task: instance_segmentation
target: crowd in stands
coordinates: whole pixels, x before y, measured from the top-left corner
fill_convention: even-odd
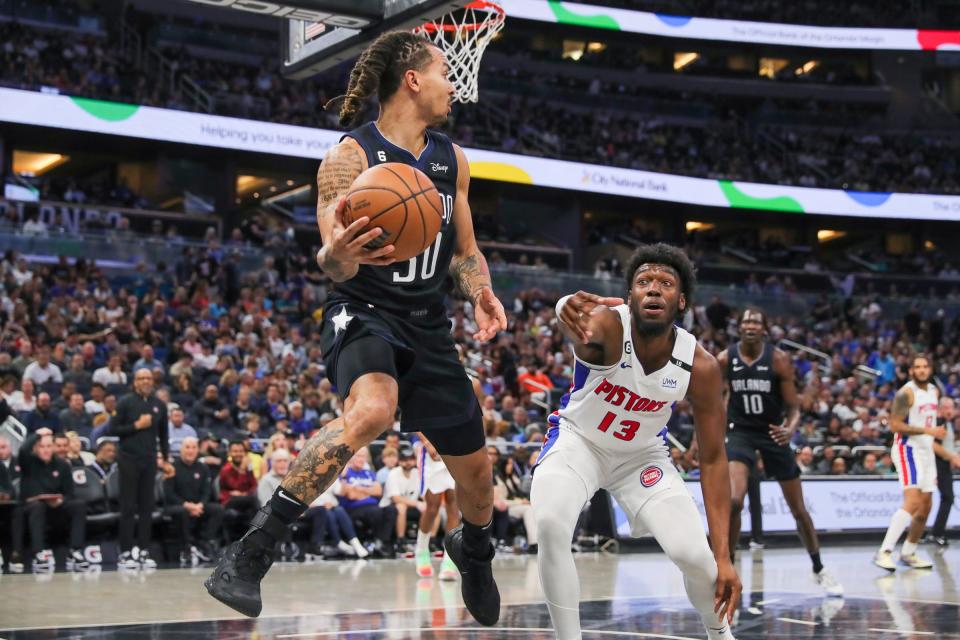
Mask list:
[[[650,101],[650,90],[594,79],[581,81],[564,74],[526,74],[520,64],[504,68],[486,65],[480,83],[506,79],[527,88],[515,93],[491,92],[481,105],[460,105],[455,110],[449,130],[463,144],[534,155],[543,155],[606,165],[702,177],[857,190],[958,193],[956,156],[960,140],[919,131],[881,134],[861,128],[806,130],[785,124],[747,125],[755,117],[760,123],[770,113],[784,109],[836,124],[839,118],[862,125],[877,113],[873,107],[852,108],[812,101],[732,101],[706,95],[673,97],[674,102],[698,105],[706,115],[682,125],[674,123],[654,105],[642,104],[599,110],[566,104],[564,94]],[[124,61],[113,41],[70,32],[37,30],[15,22],[1,24],[0,84],[31,89],[50,87],[69,94],[179,109],[194,109],[165,83],[156,82]],[[341,66],[308,81],[287,81],[270,65],[251,66],[194,56],[184,47],[163,47],[163,51],[180,74],[185,74],[213,96],[216,113],[316,127],[337,128],[336,114],[322,110],[326,103],[345,89],[347,68]],[[509,121],[492,126],[484,104],[492,103],[511,114]],[[832,72],[845,82],[857,79],[842,72]],[[535,96],[537,87],[553,95],[548,99]],[[139,202],[134,193],[121,200],[132,205]]]
[[[207,557],[225,535],[233,535],[277,483],[308,437],[341,412],[341,402],[325,374],[318,342],[321,304],[329,285],[308,255],[277,239],[259,271],[239,273],[214,239],[206,252],[188,252],[172,269],[141,273],[126,286],[115,286],[89,262],[34,264],[9,251],[0,265],[3,294],[0,298],[0,393],[32,438],[20,452],[19,468],[8,447],[0,444],[0,494],[15,495],[10,475],[86,467],[108,486],[114,465],[112,420],[137,371],[151,371],[157,398],[167,407],[172,469],[165,469],[164,496],[167,516],[184,545],[184,560]],[[910,354],[925,349],[934,354],[937,374],[946,395],[960,398],[960,327],[941,314],[926,318],[914,307],[896,319],[871,306],[860,307],[824,297],[808,317],[770,317],[771,338],[785,338],[831,355],[829,363],[794,353],[802,407],[801,426],[793,440],[804,473],[890,473],[888,413],[895,389],[904,382]],[[553,304],[561,292],[529,290],[508,302],[509,327],[490,344],[477,344],[471,337],[476,329],[468,302],[452,303],[452,330],[483,390],[484,425],[497,471],[498,538],[504,547],[522,528],[530,469],[545,434],[547,414],[571,383],[572,359],[554,320]],[[390,431],[384,447],[358,453],[341,478],[305,516],[306,548],[319,555],[401,552],[418,504],[411,479],[409,436]],[[682,320],[713,353],[726,348],[736,336],[736,311],[719,299],[701,300]],[[669,425],[676,442],[675,462],[689,477],[696,477],[697,459],[689,448],[694,429],[689,406],[680,402]],[[55,494],[70,508],[58,522],[77,521],[74,489],[23,479],[19,488],[33,496]],[[43,521],[30,517],[32,552],[43,554]],[[863,376],[863,364],[876,374]]]

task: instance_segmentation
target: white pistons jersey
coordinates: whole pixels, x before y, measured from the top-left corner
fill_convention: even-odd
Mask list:
[[[911,380],[904,385],[905,388],[911,388],[913,395],[913,401],[907,419],[907,424],[916,427],[933,427],[937,426],[939,400],[938,389],[931,383],[926,384],[926,389],[922,389]],[[933,436],[927,434],[919,435],[898,434],[895,437],[895,445],[907,445],[919,449],[932,450],[934,441]]]
[[[685,397],[689,383],[697,340],[684,329],[677,327],[675,345],[668,363],[657,371],[646,373],[634,353],[631,336],[631,319],[628,305],[620,305],[613,308],[619,314],[623,330],[623,345],[620,359],[611,366],[599,366],[584,362],[575,356],[574,384],[560,402],[560,408],[549,417],[548,441],[540,455],[545,456],[558,430],[572,430],[593,443],[598,449],[617,452],[645,450],[664,446],[663,434],[675,403]]]

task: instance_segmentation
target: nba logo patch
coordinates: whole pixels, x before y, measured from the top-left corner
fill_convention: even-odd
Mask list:
[[[661,480],[663,476],[663,471],[658,467],[652,466],[642,470],[640,479],[642,486],[647,488],[651,487]]]

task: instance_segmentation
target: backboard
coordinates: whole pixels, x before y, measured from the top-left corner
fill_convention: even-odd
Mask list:
[[[314,21],[295,18],[291,15],[282,28],[283,60],[282,73],[289,78],[303,79],[355,57],[373,40],[383,32],[395,29],[413,29],[426,21],[464,7],[471,0],[312,0],[318,11],[328,11],[338,17],[334,20]]]

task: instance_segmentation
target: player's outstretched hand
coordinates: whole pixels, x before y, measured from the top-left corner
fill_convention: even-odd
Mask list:
[[[473,335],[474,339],[485,342],[493,338],[498,332],[507,330],[507,322],[503,305],[495,295],[489,286],[484,286],[480,290],[474,305],[474,316],[479,330]]]
[[[345,263],[366,264],[378,266],[389,265],[396,261],[390,254],[394,251],[394,245],[390,244],[375,249],[367,246],[384,232],[378,227],[364,233],[360,233],[369,222],[369,217],[361,217],[346,225],[343,216],[347,200],[343,197],[338,204],[335,212],[332,241],[329,251],[330,257],[338,262]]]
[[[742,584],[731,562],[720,560],[718,564],[718,576],[716,581],[715,602],[714,612],[718,614],[718,621],[726,619],[728,624],[732,624],[734,612],[738,609],[742,588]]]
[[[771,437],[775,443],[781,446],[785,446],[789,444],[793,435],[793,430],[783,425],[775,425],[771,424],[769,427],[769,432]]]
[[[624,299],[616,297],[606,297],[582,291],[578,292],[569,297],[560,311],[559,319],[574,331],[582,342],[587,343],[592,334],[588,329],[590,318],[598,307],[603,306],[610,307],[624,304]]]

